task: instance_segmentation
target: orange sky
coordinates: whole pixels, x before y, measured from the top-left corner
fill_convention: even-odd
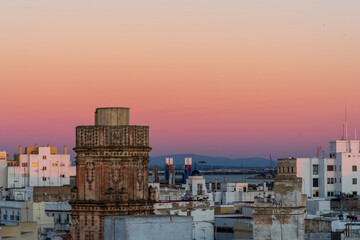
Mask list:
[[[271,152],[275,157],[294,156],[311,156],[315,154],[317,145],[327,146],[329,140],[340,138],[344,115],[344,106],[348,105],[350,137],[356,127],[360,128],[359,98],[358,91],[360,84],[360,29],[359,1],[306,1],[292,2],[283,0],[263,1],[252,0],[200,1],[95,1],[1,0],[0,5],[0,73],[1,92],[0,103],[0,150],[4,149],[11,153],[16,151],[17,145],[52,144],[60,146],[64,144],[74,147],[74,126],[93,123],[93,114],[96,107],[111,106],[122,106],[132,108],[132,123],[151,125],[152,156],[170,153],[195,153],[229,157],[266,156]]]

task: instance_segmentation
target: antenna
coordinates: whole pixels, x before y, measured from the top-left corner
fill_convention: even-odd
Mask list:
[[[347,108],[345,104],[345,140],[349,139],[348,138],[347,129]]]
[[[357,129],[355,127],[355,140],[357,140]]]

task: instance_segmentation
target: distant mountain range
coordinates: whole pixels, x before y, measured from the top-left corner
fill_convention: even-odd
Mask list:
[[[223,157],[213,157],[204,155],[190,154],[178,154],[174,155],[169,155],[153,157],[150,158],[150,166],[152,167],[153,164],[158,164],[161,170],[165,164],[165,157],[172,157],[174,161],[174,165],[179,166],[184,165],[184,161],[185,157],[192,157],[193,167],[196,161],[198,168],[201,168],[201,164],[198,163],[201,161],[205,161],[204,166],[211,166],[219,168],[222,167],[242,167],[246,168],[255,167],[262,167],[267,168],[270,164],[270,160],[268,159],[256,157],[248,158],[237,158],[235,159]],[[273,163],[276,164],[276,162]]]

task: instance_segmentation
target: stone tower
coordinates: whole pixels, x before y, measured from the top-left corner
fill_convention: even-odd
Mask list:
[[[76,160],[76,186],[72,190],[72,200],[70,203],[72,207],[72,238],[77,240],[90,239],[99,240],[104,238],[104,220],[105,216],[125,215],[144,215],[153,213],[153,202],[150,197],[148,185],[149,165],[149,153],[151,149],[149,146],[149,127],[129,125],[129,108],[97,108],[95,114],[95,126],[80,126],[76,127],[76,146],[73,150],[77,153]]]
[[[287,158],[285,159],[277,159],[278,171],[274,183],[274,196],[263,196],[265,197],[255,199],[253,210],[253,240],[281,240],[285,239],[302,240],[305,238],[305,223],[306,201],[306,195],[302,194],[302,179],[296,177],[296,158]]]

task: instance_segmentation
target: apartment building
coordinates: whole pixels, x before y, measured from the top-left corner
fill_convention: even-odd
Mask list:
[[[297,177],[301,177],[303,182],[302,192],[308,196],[308,197],[333,198],[342,193],[353,195],[360,195],[360,152],[359,150],[360,140],[337,140],[330,142],[330,152],[329,157],[321,156],[323,157],[309,158],[296,158],[296,171]],[[287,171],[287,169],[278,169],[278,172]]]
[[[36,144],[35,147],[26,147],[24,152],[22,152],[22,147],[19,145],[19,154],[16,154],[13,161],[7,161],[7,188],[20,188],[30,186],[57,186],[70,185],[70,177],[76,175],[76,167],[71,165],[70,156],[67,152],[66,146],[64,146],[64,154],[58,154],[56,147],[38,147]]]

